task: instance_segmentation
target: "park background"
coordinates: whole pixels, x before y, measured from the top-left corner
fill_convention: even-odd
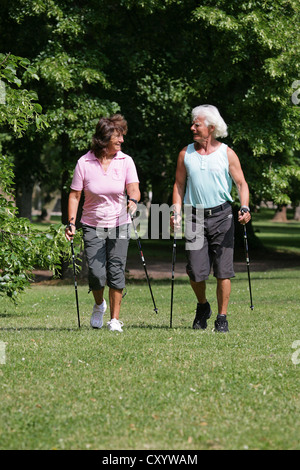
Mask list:
[[[116,0],[103,1],[5,0],[1,3],[0,34],[0,224],[0,244],[1,344],[5,351],[0,367],[2,405],[0,434],[2,448],[131,449],[210,449],[299,448],[299,363],[297,354],[299,323],[299,261],[300,141],[299,2],[295,0],[264,1]],[[171,240],[143,240],[144,251],[160,314],[154,314],[135,242],[131,241],[128,262],[128,292],[122,307],[127,330],[122,337],[89,331],[89,303],[84,265],[78,273],[82,329],[77,329],[69,245],[63,238],[69,185],[77,159],[88,150],[98,117],[121,111],[129,126],[123,150],[134,158],[138,171],[143,203],[170,204],[178,152],[190,141],[190,110],[201,103],[216,104],[228,125],[229,135],[224,141],[238,153],[249,187],[253,221],[248,226],[254,310],[250,310],[248,285],[242,233],[236,226],[236,276],[231,303],[229,340],[210,332],[196,336],[190,329],[195,305],[184,271],[184,245],[178,244],[173,330],[169,330],[171,255]],[[82,255],[80,229],[75,242],[79,266]],[[209,281],[209,294],[214,298],[214,280]],[[235,213],[239,203],[234,187]],[[157,273],[163,264],[163,275]]]

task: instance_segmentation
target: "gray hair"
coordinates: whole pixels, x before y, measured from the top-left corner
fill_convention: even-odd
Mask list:
[[[192,111],[192,118],[194,122],[198,117],[205,117],[205,122],[204,120],[206,126],[211,125],[216,126],[212,136],[216,138],[221,137],[225,137],[228,135],[227,130],[227,126],[225,122],[221,116],[218,110],[215,106],[206,104],[207,105],[202,105],[195,107]]]

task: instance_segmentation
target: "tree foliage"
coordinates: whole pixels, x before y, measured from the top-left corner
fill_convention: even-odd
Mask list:
[[[297,204],[300,199],[300,105],[292,96],[300,92],[296,88],[300,73],[300,8],[298,0],[202,0],[9,0],[3,0],[0,22],[1,33],[0,82],[5,89],[5,104],[0,104],[1,143],[6,160],[0,163],[12,172],[7,160],[13,159],[16,193],[21,184],[30,187],[37,181],[49,190],[62,188],[63,219],[66,223],[66,202],[69,180],[78,157],[88,150],[95,125],[100,116],[122,111],[130,125],[123,150],[132,155],[137,165],[143,193],[152,190],[154,202],[170,202],[178,152],[190,141],[190,110],[203,102],[218,106],[229,127],[227,142],[239,155],[250,188],[252,205],[258,204],[263,200],[271,200],[278,204]],[[7,216],[10,210],[2,198],[3,209]],[[29,230],[21,220],[23,236]],[[20,251],[24,240],[22,236],[16,249]],[[2,186],[6,184],[2,175]]]
[[[33,80],[32,76],[25,74],[21,77],[39,97],[39,102],[46,113],[49,126],[44,134],[28,133],[24,136],[24,140],[18,143],[18,147],[23,149],[21,156],[13,142],[5,142],[5,149],[14,156],[16,168],[16,192],[24,198],[25,192],[32,192],[33,180],[40,182],[51,191],[56,187],[67,187],[77,159],[89,146],[94,129],[100,115],[108,115],[118,110],[117,104],[103,96],[103,92],[109,88],[110,84],[101,70],[101,64],[105,63],[106,59],[94,35],[102,15],[95,17],[93,8],[97,2],[81,1],[55,1],[41,0],[35,1],[13,0],[5,5],[2,23],[4,27],[2,42],[5,48],[29,58],[35,69],[40,80]],[[63,188],[64,220],[67,194]],[[33,41],[33,31],[37,31],[36,36]],[[54,160],[50,163],[47,161],[50,157]],[[32,165],[25,164],[30,160]]]
[[[218,107],[229,125],[229,136],[226,143],[234,147],[241,159],[250,187],[253,203],[270,196],[275,200],[281,190],[273,178],[273,169],[281,165],[291,167],[299,165],[299,107],[292,104],[293,84],[299,76],[299,2],[295,0],[229,0],[212,1],[180,0],[82,0],[74,2],[69,0],[12,0],[6,5],[7,19],[2,21],[6,27],[3,42],[30,59],[37,71],[40,80],[29,79],[38,96],[50,125],[45,139],[57,148],[56,159],[61,168],[61,174],[70,173],[78,156],[88,148],[95,124],[100,116],[121,110],[129,121],[129,131],[126,141],[126,149],[134,158],[137,164],[143,190],[152,189],[156,201],[169,200],[178,152],[190,139],[189,129],[190,111],[193,106],[207,102],[214,104]],[[274,189],[273,193],[262,191],[262,174]],[[37,38],[32,43],[32,30],[38,26]],[[47,151],[43,142],[40,154]],[[287,193],[281,193],[283,200]]]
[[[235,149],[241,160],[250,188],[253,204],[259,204],[262,199],[269,198],[275,202],[288,196],[273,178],[273,167],[287,166],[291,169],[299,165],[300,108],[291,101],[294,81],[299,75],[300,42],[299,19],[300,3],[293,0],[269,1],[218,1],[206,0],[199,2],[188,0],[166,2],[158,1],[138,2],[134,1],[122,2],[126,9],[115,16],[116,32],[111,39],[110,68],[111,82],[116,85],[109,90],[111,98],[117,100],[130,121],[129,146],[138,162],[140,170],[154,190],[156,202],[170,194],[178,152],[190,140],[189,127],[190,111],[192,107],[202,103],[215,104],[220,110],[229,126],[229,135],[226,142]],[[286,187],[290,184],[289,173],[281,172]],[[262,173],[264,182],[269,181],[268,191],[263,191]],[[270,186],[275,190],[270,193]]]
[[[64,235],[64,226],[61,224],[52,224],[47,231],[41,231],[37,229],[25,218],[21,218],[17,217],[17,210],[13,202],[14,198],[13,189],[13,177],[14,175],[12,162],[4,156],[0,154],[0,165],[1,169],[0,182],[0,285],[0,295],[6,295],[16,302],[20,292],[30,285],[30,281],[33,280],[33,271],[37,266],[41,269],[51,270],[55,271],[60,269],[62,258],[70,259],[70,251]]]
[[[53,225],[45,232],[38,231],[26,218],[17,217],[18,212],[14,202],[14,164],[10,158],[2,154],[0,145],[0,166],[1,170],[0,177],[0,295],[6,295],[16,302],[19,293],[29,286],[33,271],[36,266],[47,269],[54,270],[60,267],[62,256],[69,258],[69,252],[64,235],[64,228],[61,224]],[[0,108],[0,124],[4,124],[10,127],[15,138],[22,136],[30,126],[35,125],[38,131],[49,125],[41,113],[42,109],[37,100],[37,94],[22,88],[22,81],[17,77],[17,68],[21,66],[26,69],[27,74],[36,74],[35,69],[30,65],[29,61],[12,55],[7,55],[2,62],[0,72],[1,78],[5,84],[5,99]]]
[[[36,73],[36,69],[31,65],[28,59],[12,55],[11,53],[6,54],[0,53],[0,70],[1,92],[2,102],[0,106],[0,125],[7,125],[14,133],[16,137],[21,137],[28,129],[30,125],[34,124],[38,130],[46,128],[48,125],[46,118],[42,113],[42,106],[37,102],[38,97],[35,91],[25,89],[21,87],[22,83],[17,73],[18,69],[22,68],[27,77],[36,80],[40,79]]]
[[[228,118],[231,140],[241,157],[250,186],[253,202],[259,203],[262,199],[271,200],[278,204],[291,203],[290,178],[299,180],[299,173],[294,171],[300,165],[300,108],[294,105],[291,100],[293,92],[292,88],[295,77],[299,76],[300,38],[300,12],[299,1],[288,1],[218,2],[218,9],[209,1],[194,11],[195,20],[201,24],[205,25],[206,31],[215,31],[213,42],[220,41],[226,48],[219,48],[215,61],[217,65],[216,73],[222,78],[222,89],[227,90],[227,95],[222,102]]]

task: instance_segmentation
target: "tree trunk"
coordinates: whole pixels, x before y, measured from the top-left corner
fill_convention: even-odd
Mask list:
[[[278,205],[274,216],[272,220],[274,222],[288,222],[287,215],[287,205]]]
[[[294,219],[294,220],[299,221],[300,221],[300,205],[299,205],[295,208]]]
[[[52,212],[61,196],[60,192],[59,191],[55,191],[49,195],[49,201],[43,204],[43,205],[40,218],[42,222],[48,222],[48,224],[51,220],[51,216]]]
[[[30,183],[26,182],[23,181],[19,187],[17,188],[16,195],[16,203],[18,210],[18,216],[21,217],[28,218],[31,222],[32,220],[32,201],[33,187],[34,187],[33,183],[29,182]]]

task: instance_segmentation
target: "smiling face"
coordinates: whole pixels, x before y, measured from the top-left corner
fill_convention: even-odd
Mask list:
[[[195,142],[201,144],[208,141],[208,140],[212,134],[215,128],[214,126],[210,125],[207,126],[204,121],[205,121],[205,117],[197,117],[193,122],[192,127],[191,125],[191,130],[193,133],[193,137]]]
[[[107,149],[108,155],[114,155],[119,151],[121,150],[121,146],[124,141],[124,135],[119,132],[115,130],[110,139]]]

